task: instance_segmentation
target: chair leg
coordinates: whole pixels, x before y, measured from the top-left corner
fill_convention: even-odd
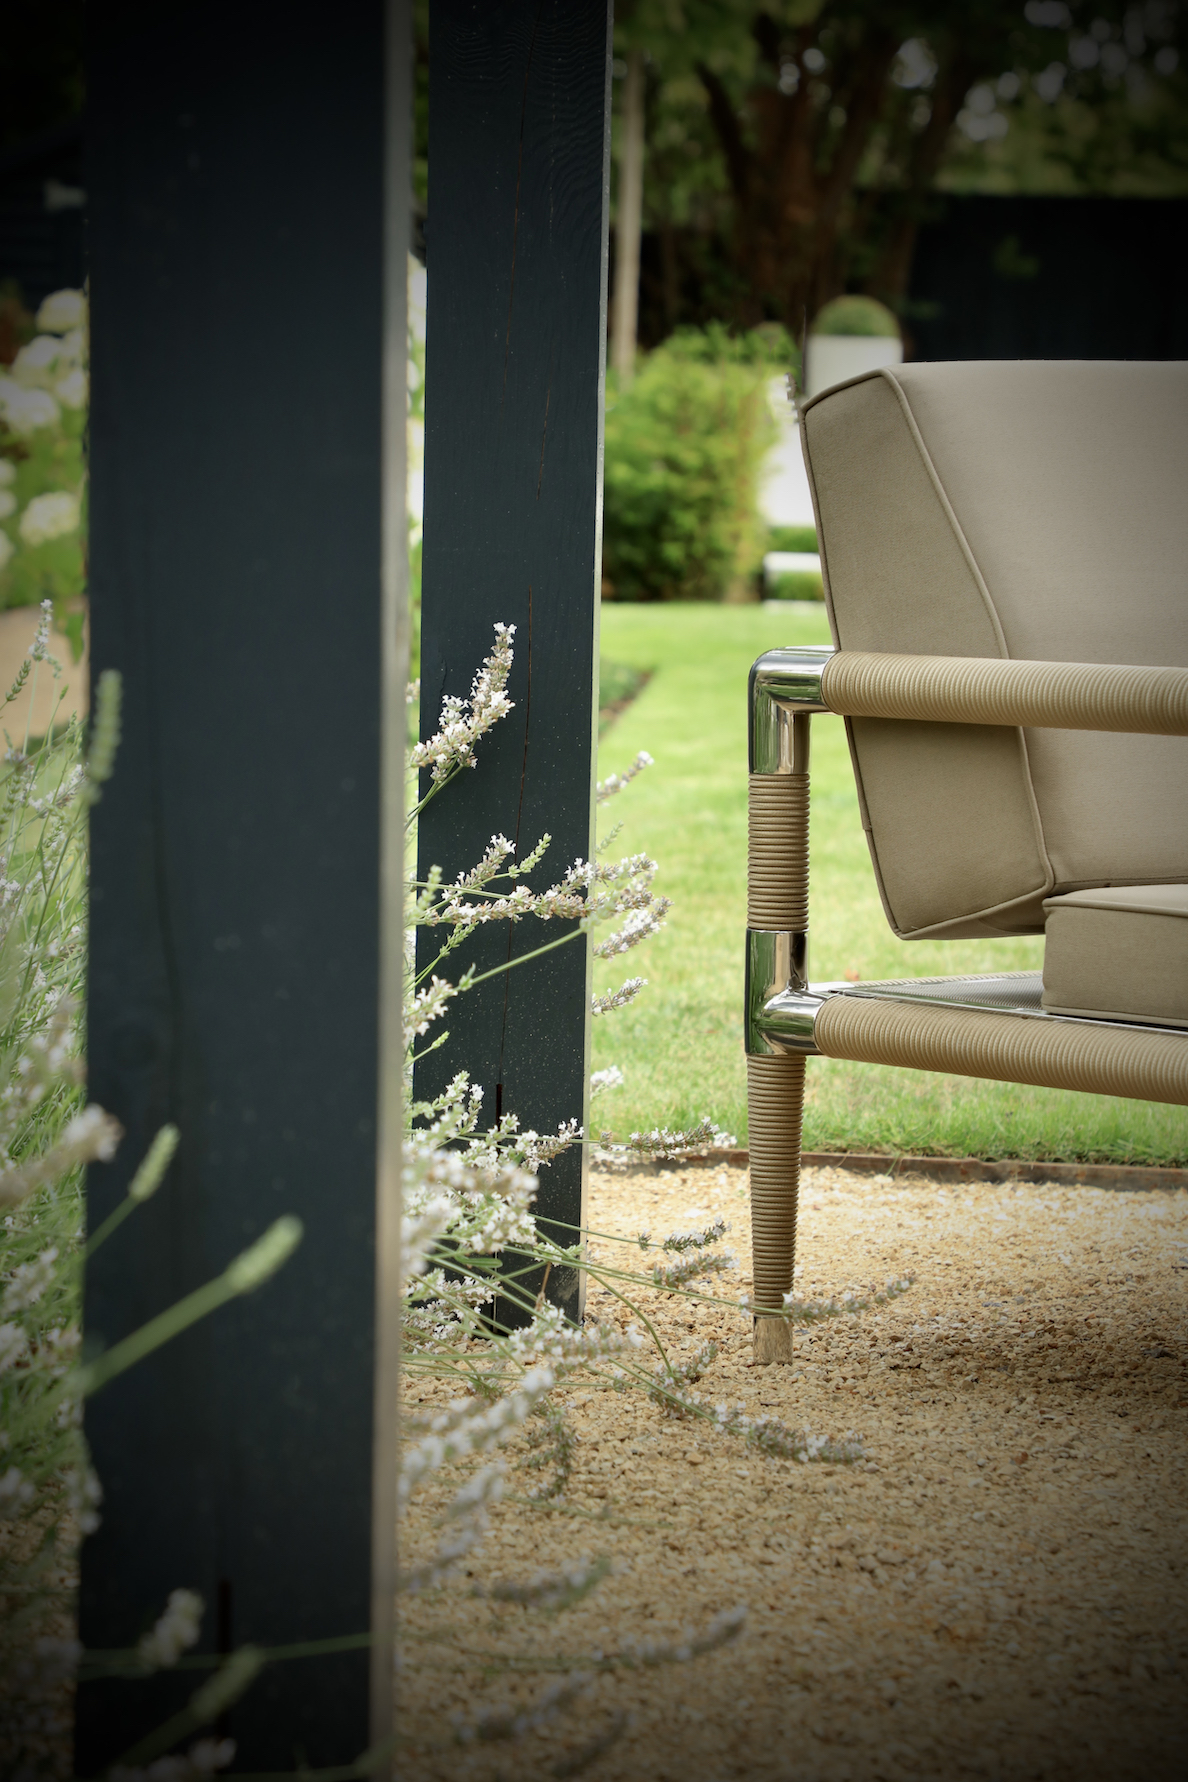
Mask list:
[[[754,1305],[757,1313],[754,1329],[754,1354],[757,1362],[790,1364],[793,1360],[792,1326],[782,1317],[762,1314],[783,1311],[784,1294],[791,1291],[793,1279],[806,1058],[801,1054],[780,1053],[769,1056],[748,1055],[748,1102]]]

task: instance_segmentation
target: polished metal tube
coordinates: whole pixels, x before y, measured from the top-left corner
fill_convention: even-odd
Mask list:
[[[750,769],[751,774],[788,774],[808,772],[809,715],[829,711],[821,696],[821,677],[825,666],[834,654],[833,646],[805,646],[768,651],[754,663],[750,677],[750,730],[749,741]]]
[[[770,1056],[781,1050],[813,1051],[811,1018],[806,1031],[804,1022],[807,1011],[799,1006],[807,995],[807,934],[803,932],[753,930],[748,930],[745,975],[745,1050],[751,1056]],[[814,1012],[821,999],[810,997]]]

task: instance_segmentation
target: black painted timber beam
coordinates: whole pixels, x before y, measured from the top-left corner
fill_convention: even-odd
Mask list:
[[[219,1725],[237,1743],[235,1769],[255,1773],[349,1764],[390,1726],[395,1281],[382,1273],[391,1251],[399,1057],[399,866],[381,810],[400,795],[399,602],[403,592],[409,18],[406,1],[110,0],[90,8],[87,167],[93,393],[90,442],[92,664],[123,676],[124,736],[115,774],[94,814],[89,1090],[126,1128],[117,1160],[90,1172],[91,1227],[108,1215],[161,1124],[176,1122],[181,1144],[163,1187],[96,1254],[86,1273],[85,1343],[107,1347],[215,1275],[283,1213],[303,1221],[305,1240],[281,1272],[120,1376],[87,1406],[86,1432],[104,1491],[101,1528],[82,1549],[81,1636],[90,1649],[133,1646],[181,1586],[206,1602],[196,1655],[377,1634],[378,1645],[267,1666]],[[209,1671],[87,1684],[78,1697],[76,1773],[94,1776],[179,1709]]]
[[[478,763],[428,806],[419,826],[419,877],[438,864],[449,879],[478,860],[495,832],[514,840],[522,857],[547,830],[553,842],[529,883],[543,888],[592,852],[596,725],[609,146],[610,16],[605,0],[430,0],[425,489],[423,577],[421,735],[435,731],[444,694],[465,697],[498,621],[516,625],[515,662],[508,688],[516,709],[480,743]],[[418,1065],[416,1093],[428,1099],[464,1069],[484,1090],[484,1125],[509,1112],[542,1134],[587,1117],[590,960],[585,939],[508,970],[451,1005],[451,1040]],[[537,1212],[555,1235],[573,1241],[583,1210],[584,1155],[575,1148],[543,1170]],[[455,957],[487,970],[509,965],[560,931],[533,918],[511,929],[492,925]],[[580,1308],[577,1278],[549,1281],[549,1294],[575,1316]],[[422,931],[422,962],[435,953],[435,930]],[[498,1315],[516,1321],[506,1298]]]

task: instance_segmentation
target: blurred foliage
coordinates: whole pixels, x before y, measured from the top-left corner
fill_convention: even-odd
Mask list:
[[[57,292],[45,300],[36,317],[38,332],[22,346],[0,379],[0,608],[53,602],[56,627],[68,636],[76,661],[81,657],[83,617],[81,600],[86,584],[86,303],[82,292]]]
[[[666,327],[716,314],[741,327],[776,318],[798,337],[824,303],[849,289],[867,292],[899,309],[906,292],[916,234],[941,189],[1169,194],[1188,191],[1188,15],[1176,0],[915,0],[873,7],[868,0],[703,0],[637,0],[616,8],[616,53],[640,47],[648,57],[644,228],[659,248],[644,268]]]
[[[816,553],[819,548],[816,527],[809,525],[775,525],[768,528],[766,550],[774,552]]]
[[[622,390],[609,378],[605,438],[604,597],[634,600],[745,598],[763,551],[766,534],[758,518],[757,493],[761,464],[775,432],[765,389],[774,369],[788,369],[796,355],[791,341],[777,329],[739,338],[718,325],[706,331],[681,331],[643,360],[630,389]]]
[[[900,330],[894,314],[875,299],[859,295],[847,295],[831,300],[814,318],[812,332],[829,336],[899,338]]]
[[[765,585],[766,596],[773,599],[791,601],[823,601],[824,596],[822,576],[809,571],[787,571],[772,577]]]

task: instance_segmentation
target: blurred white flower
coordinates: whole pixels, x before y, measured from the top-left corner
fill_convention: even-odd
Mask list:
[[[59,404],[47,390],[24,387],[10,377],[0,377],[0,415],[14,431],[20,433],[29,432],[58,420],[60,413]]]
[[[0,487],[0,520],[9,517],[16,509],[16,498],[10,489]]]
[[[77,1520],[79,1530],[84,1536],[95,1532],[101,1524],[97,1506],[102,1502],[103,1494],[101,1484],[93,1469],[87,1468],[82,1470],[72,1469],[65,1475],[68,1503]]]
[[[25,1479],[19,1468],[13,1466],[0,1476],[0,1517],[10,1517],[15,1515],[34,1497],[34,1488],[30,1482]]]
[[[59,400],[68,408],[81,408],[87,402],[88,386],[86,373],[77,366],[55,385],[55,392]]]
[[[12,375],[20,382],[35,382],[38,375],[58,361],[62,348],[62,342],[54,335],[43,334],[21,347],[12,363]]]
[[[86,300],[82,291],[71,289],[62,289],[47,296],[37,312],[36,323],[38,328],[52,333],[63,334],[73,329],[82,327],[86,314]]]
[[[85,351],[85,337],[82,329],[74,329],[63,336],[60,341],[59,364],[77,365],[83,363]]]
[[[198,1640],[204,1607],[203,1599],[192,1590],[176,1589],[170,1593],[165,1610],[150,1632],[140,1640],[137,1650],[142,1663],[148,1668],[167,1667],[175,1664],[183,1651]]]
[[[27,1340],[23,1331],[17,1324],[9,1322],[0,1325],[0,1373],[24,1359],[28,1351]]]
[[[79,500],[75,495],[65,491],[50,491],[34,497],[26,508],[19,523],[19,531],[22,538],[28,545],[38,545],[77,530],[80,518]]]
[[[58,1249],[54,1246],[45,1250],[33,1261],[18,1267],[12,1271],[3,1295],[2,1310],[5,1315],[15,1314],[37,1303],[54,1280]]]

